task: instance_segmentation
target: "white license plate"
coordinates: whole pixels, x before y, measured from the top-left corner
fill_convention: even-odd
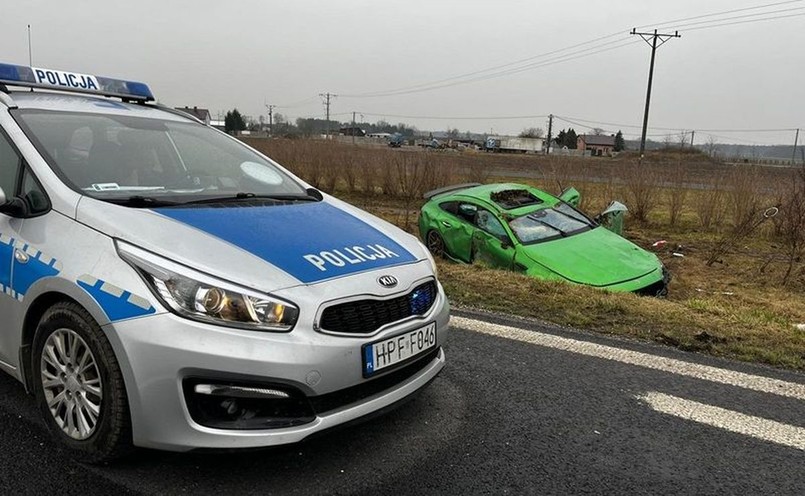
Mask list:
[[[379,371],[405,361],[429,350],[436,346],[436,323],[431,323],[424,327],[373,343],[363,346],[364,376],[369,376]]]

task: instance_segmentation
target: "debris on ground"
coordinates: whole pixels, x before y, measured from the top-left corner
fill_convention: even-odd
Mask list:
[[[734,292],[726,291],[710,291],[699,288],[696,288],[695,291],[701,293],[705,293],[719,295],[734,296],[735,294]]]

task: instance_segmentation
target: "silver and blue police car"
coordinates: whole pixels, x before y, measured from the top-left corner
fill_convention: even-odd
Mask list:
[[[317,432],[388,409],[427,385],[444,367],[443,345],[449,321],[448,304],[429,253],[414,237],[385,222],[313,188],[265,156],[188,115],[157,104],[149,88],[140,82],[0,63],[0,368],[18,379],[34,395],[50,431],[84,460],[95,462],[119,457],[134,446],[172,450],[250,448],[297,442]]]

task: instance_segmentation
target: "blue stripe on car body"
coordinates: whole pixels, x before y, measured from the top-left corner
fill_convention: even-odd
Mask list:
[[[155,308],[143,298],[117,287],[88,275],[83,275],[75,282],[91,295],[101,307],[112,322],[143,316],[155,313]]]
[[[281,269],[304,283],[311,283],[364,271],[415,262],[417,258],[383,233],[355,216],[324,202],[274,206],[246,206],[230,208],[200,207],[175,207],[155,209],[160,214],[193,227],[243,249]]]

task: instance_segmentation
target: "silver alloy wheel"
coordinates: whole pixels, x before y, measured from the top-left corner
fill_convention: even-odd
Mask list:
[[[95,357],[84,340],[74,330],[59,328],[48,337],[43,348],[40,362],[41,380],[47,405],[56,422],[67,435],[76,440],[85,440],[93,434],[98,424],[103,396],[102,382]]]

